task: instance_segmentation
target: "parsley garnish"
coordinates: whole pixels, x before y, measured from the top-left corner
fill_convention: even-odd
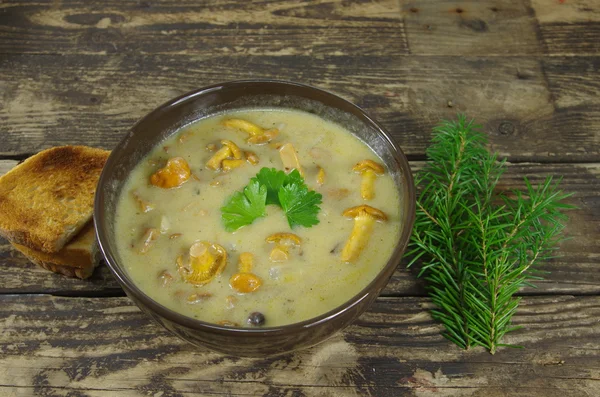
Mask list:
[[[243,192],[236,192],[229,200],[226,205],[221,208],[222,217],[226,230],[231,232],[236,230],[243,226],[251,224],[255,220],[266,215],[265,210],[266,206],[267,188],[255,180],[251,180],[249,184],[243,189]]]
[[[306,185],[303,182],[302,185],[292,183],[284,186],[279,190],[278,195],[279,201],[282,208],[286,214],[290,228],[299,225],[306,227],[310,227],[319,223],[317,216],[320,209],[318,205],[321,203],[322,195],[313,191],[309,191]]]
[[[270,168],[263,167],[259,172],[252,180],[257,181],[262,185],[266,186],[267,190],[267,196],[266,205],[273,204],[282,207],[278,194],[284,185],[290,185],[290,184],[306,186],[302,177],[299,172],[295,169],[289,174],[287,174],[283,171],[279,170],[279,171],[274,168]]]
[[[225,206],[221,208],[222,216],[226,230],[232,232],[243,226],[251,224],[254,220],[265,215],[265,206],[271,204],[280,206],[285,213],[291,228],[298,226],[310,227],[319,223],[317,216],[320,209],[318,205],[322,202],[322,195],[313,191],[309,190],[298,170],[294,170],[289,174],[274,168],[262,168],[244,189],[244,193],[236,192],[229,200]]]

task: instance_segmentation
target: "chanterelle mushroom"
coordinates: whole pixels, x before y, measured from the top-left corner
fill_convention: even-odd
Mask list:
[[[353,262],[358,258],[361,252],[367,244],[371,235],[374,223],[377,221],[387,221],[387,216],[381,211],[368,205],[362,205],[346,209],[342,214],[346,217],[354,218],[355,223],[349,239],[344,247],[341,255],[341,259],[346,262]]]
[[[224,145],[212,156],[206,164],[207,167],[213,170],[220,170],[222,161],[228,158],[232,155],[231,149],[228,146]]]
[[[291,143],[285,143],[279,150],[280,155],[283,165],[285,172],[288,173],[295,169],[303,176],[304,176],[303,170],[299,162],[296,151],[294,147]]]
[[[375,196],[374,189],[374,182],[377,176],[378,175],[382,175],[385,171],[383,166],[371,160],[363,160],[356,164],[352,169],[362,175],[361,191],[361,195],[364,200],[371,200]]]
[[[175,157],[168,160],[165,166],[150,176],[150,184],[163,188],[172,188],[180,186],[190,178],[191,172],[189,165],[182,157]]]
[[[221,140],[222,147],[212,156],[206,164],[207,167],[214,170],[218,170],[222,169],[225,173],[242,165],[244,161],[242,160],[243,156],[243,153],[239,147],[232,141],[223,139],[225,140]]]
[[[226,265],[227,259],[227,254],[224,248],[218,244],[202,241],[194,243],[189,250],[189,262],[186,264],[182,255],[177,258],[178,271],[185,281],[195,285],[202,285],[208,283],[216,276],[222,272]]]
[[[252,273],[254,258],[252,254],[248,252],[240,253],[238,268],[238,272],[233,275],[230,279],[230,287],[240,293],[248,293],[256,291],[262,284],[262,280],[259,277]]]
[[[277,245],[271,250],[270,257],[271,262],[282,262],[288,260],[289,256],[289,247],[300,246],[302,241],[300,237],[292,233],[276,233],[267,237],[265,240],[268,243],[274,243]]]
[[[222,161],[222,168],[223,172],[228,172],[243,165],[244,164],[244,160],[240,159],[226,159]]]
[[[258,145],[265,144],[276,138],[279,132],[278,129],[270,129],[266,130],[248,121],[241,119],[228,119],[221,122],[227,127],[236,128],[250,134],[246,142],[250,144],[256,144]]]
[[[233,142],[229,140],[221,140],[221,145],[226,146],[231,150],[232,156],[235,159],[242,159],[242,152],[238,146]]]

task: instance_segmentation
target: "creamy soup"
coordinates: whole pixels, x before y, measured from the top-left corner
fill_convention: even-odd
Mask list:
[[[116,225],[118,253],[133,281],[150,297],[172,310],[203,321],[232,326],[276,326],[307,320],[337,307],[355,295],[374,279],[389,259],[399,237],[401,220],[399,197],[396,186],[382,162],[370,148],[337,124],[301,111],[281,109],[248,109],[214,116],[192,123],[159,145],[134,169],[125,185],[117,207]],[[265,215],[234,231],[227,231],[221,209],[265,167],[302,174],[308,189],[322,195],[316,225],[291,227],[285,212],[278,204],[267,205]]]

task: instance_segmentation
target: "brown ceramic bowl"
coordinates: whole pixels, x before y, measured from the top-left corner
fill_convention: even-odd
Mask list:
[[[225,353],[240,356],[263,356],[279,354],[315,345],[347,326],[367,309],[387,283],[399,263],[408,242],[413,225],[415,208],[415,194],[412,176],[406,157],[381,126],[355,105],[331,93],[312,87],[291,82],[252,80],[231,82],[215,85],[191,92],[164,104],[137,122],[112,152],[101,175],[95,198],[94,219],[99,245],[109,267],[127,294],[141,309],[174,334],[191,343]],[[182,315],[163,306],[152,299],[141,290],[128,275],[116,249],[115,236],[115,209],[124,184],[132,169],[159,143],[192,121],[228,110],[252,107],[282,107],[304,110],[341,124],[367,144],[383,159],[396,183],[401,198],[398,204],[403,222],[403,228],[392,255],[387,264],[370,284],[350,300],[333,310],[306,321],[284,326],[259,328],[233,328],[204,322]]]

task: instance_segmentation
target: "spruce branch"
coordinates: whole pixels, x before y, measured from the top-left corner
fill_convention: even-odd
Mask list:
[[[569,196],[558,189],[559,183],[549,177],[539,186],[534,186],[525,178],[525,192],[497,193],[497,186],[505,167],[505,160],[498,161],[496,154],[490,154],[486,148],[487,139],[478,126],[460,114],[457,121],[443,121],[434,131],[433,143],[427,150],[428,161],[423,170],[416,175],[415,181],[420,190],[416,208],[416,218],[409,253],[412,257],[409,267],[419,260],[422,265],[419,275],[427,281],[429,295],[436,307],[431,315],[445,327],[444,336],[461,347],[482,346],[494,354],[499,346],[507,346],[501,342],[505,334],[518,328],[511,326],[511,320],[517,309],[520,298],[515,296],[521,287],[539,279],[535,266],[542,260],[550,258],[555,252],[567,219],[562,211],[573,207],[562,202]]]

